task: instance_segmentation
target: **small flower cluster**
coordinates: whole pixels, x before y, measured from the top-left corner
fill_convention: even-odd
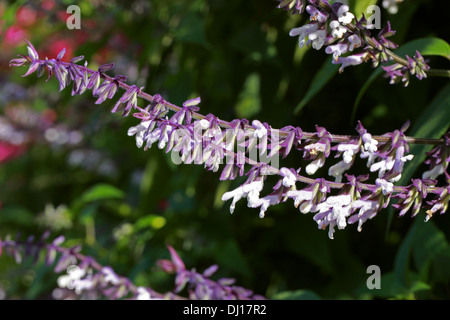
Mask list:
[[[260,295],[255,295],[252,291],[239,286],[232,285],[235,283],[235,279],[227,278],[220,278],[217,282],[210,279],[210,278],[218,269],[218,265],[213,265],[208,268],[202,273],[198,273],[195,269],[191,270],[187,270],[184,263],[175,250],[170,246],[168,246],[171,256],[171,260],[163,259],[158,260],[157,265],[163,270],[168,273],[176,273],[176,277],[175,281],[176,287],[173,292],[178,293],[187,288],[189,299],[194,300],[264,300],[265,298]]]
[[[110,267],[104,267],[99,264],[91,257],[84,256],[80,252],[82,247],[78,246],[67,248],[61,246],[65,239],[63,236],[59,236],[49,243],[48,240],[50,233],[46,231],[40,238],[36,240],[32,236],[21,242],[19,234],[14,241],[8,237],[4,240],[0,240],[0,254],[4,251],[6,255],[14,257],[16,263],[21,263],[23,258],[32,259],[33,263],[37,263],[41,255],[45,255],[45,264],[49,266],[55,264],[54,271],[57,273],[67,271],[68,275],[61,276],[58,280],[58,285],[64,288],[75,289],[75,293],[85,298],[89,297],[113,299],[120,299],[128,297],[132,299],[138,297],[140,293],[137,288],[129,279],[117,276]],[[163,295],[148,290],[150,297],[163,297]]]
[[[308,23],[300,27],[294,28],[289,32],[290,36],[298,36],[300,49],[309,44],[314,49],[319,50],[325,46],[325,53],[333,55],[333,63],[341,65],[339,72],[343,72],[344,68],[360,64],[371,60],[374,67],[392,60],[396,63],[383,68],[391,79],[391,84],[401,81],[407,87],[410,76],[415,75],[419,80],[428,77],[426,72],[430,69],[419,52],[412,58],[408,56],[404,59],[394,54],[391,50],[396,49],[398,45],[387,39],[395,34],[389,23],[375,36],[371,36],[374,25],[368,22],[364,15],[358,20],[349,10],[349,6],[338,2],[330,4],[325,0],[296,1],[280,0],[278,7],[293,11],[293,13],[302,13],[305,7],[310,17]]]
[[[401,82],[406,86],[409,84],[410,78],[411,75],[415,75],[418,79],[422,79],[427,77],[426,71],[430,69],[430,68],[426,63],[423,57],[418,50],[416,51],[416,55],[411,58],[406,54],[407,64],[402,64],[397,62],[388,66],[382,66],[382,68],[386,73],[386,77],[390,77],[390,84]]]
[[[130,279],[117,275],[111,267],[100,265],[94,258],[86,256],[80,253],[82,247],[78,246],[70,248],[63,247],[64,237],[60,236],[49,243],[48,239],[51,233],[46,232],[37,240],[31,237],[24,241],[20,240],[19,234],[14,241],[8,237],[4,240],[0,240],[0,257],[3,252],[7,255],[13,257],[17,263],[21,263],[24,256],[36,263],[41,255],[45,253],[45,262],[48,266],[55,264],[55,273],[67,272],[59,277],[57,281],[59,288],[55,289],[53,293],[54,298],[77,299],[104,299],[115,300],[120,299],[143,300],[183,300],[187,299],[194,300],[199,299],[230,300],[234,299],[247,300],[261,300],[266,298],[259,295],[255,295],[252,291],[238,286],[233,286],[234,279],[219,279],[217,282],[209,279],[218,268],[215,264],[200,274],[193,270],[186,270],[183,261],[172,247],[168,246],[172,260],[159,260],[158,264],[167,274],[176,273],[176,287],[174,292],[159,293],[152,289],[134,285]],[[179,296],[180,291],[189,284],[189,297]]]
[[[435,183],[423,180],[419,193],[423,199],[431,193],[438,197],[424,204],[420,200],[412,208],[410,202],[418,199],[413,191],[417,189],[417,180],[407,187],[394,187],[393,183],[399,180],[406,162],[412,160],[413,155],[408,154],[410,141],[418,143],[418,139],[404,136],[409,123],[399,130],[379,136],[372,136],[359,122],[356,128],[357,136],[340,136],[332,134],[322,127],[316,126],[316,132],[303,132],[300,127],[287,126],[278,130],[257,120],[237,119],[227,122],[209,114],[205,116],[199,113],[200,98],[187,100],[182,107],[172,104],[157,94],[152,96],[136,86],[125,84],[126,77],[119,75],[112,77],[104,73],[112,68],[113,64],[102,65],[97,71],[89,69],[86,61],[83,66],[76,64],[84,58],[76,57],[69,63],[61,62],[63,51],[54,59],[41,60],[35,48],[29,43],[28,50],[29,55],[12,60],[10,65],[15,66],[31,64],[25,76],[35,72],[41,77],[46,69],[50,77],[55,76],[62,90],[73,82],[72,95],[79,94],[91,89],[98,104],[110,99],[122,88],[125,92],[113,107],[112,112],[122,111],[122,116],[132,115],[141,121],[137,126],[130,127],[128,136],[135,136],[137,147],[149,148],[154,144],[172,155],[174,163],[199,164],[216,173],[224,163],[220,180],[233,180],[239,176],[247,175],[247,180],[235,190],[227,192],[222,196],[223,202],[232,199],[230,211],[234,212],[237,201],[245,197],[250,208],[260,208],[260,217],[264,217],[268,207],[293,199],[303,213],[316,212],[315,218],[321,228],[329,227],[332,238],[335,225],[342,229],[346,226],[345,220],[349,223],[359,221],[359,230],[364,221],[375,216],[380,210],[386,207],[392,195],[404,200],[395,206],[402,214],[411,209],[414,216],[420,207],[431,210],[439,204],[441,208],[447,208],[448,198],[443,193],[447,187],[437,187]],[[303,154],[302,158],[310,163],[304,167],[307,175],[313,175],[323,166],[333,150],[342,160],[329,168],[328,173],[335,178],[335,182],[326,181],[322,178],[314,179],[300,174],[301,168],[278,168],[279,157],[286,158],[294,149]],[[435,178],[447,171],[449,149],[447,133],[446,142],[437,140],[432,142],[439,145],[428,154],[433,173],[429,176]],[[378,174],[374,185],[366,183],[368,176],[356,177],[346,174],[348,182],[342,183],[342,177],[353,165],[358,155],[363,159],[367,159],[367,165],[370,171]],[[260,197],[268,176],[279,176],[278,181],[270,194]],[[344,8],[337,16],[341,23],[347,23],[348,13]],[[149,103],[143,108],[137,105],[138,97]],[[336,195],[330,194],[332,189],[337,189],[341,192]],[[297,190],[297,183],[306,185],[303,189]]]

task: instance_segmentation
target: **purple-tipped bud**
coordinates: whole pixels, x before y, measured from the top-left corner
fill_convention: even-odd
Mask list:
[[[83,60],[84,58],[83,54],[82,56],[80,56],[72,58],[70,62],[74,64],[79,62]]]
[[[39,58],[38,52],[36,50],[32,44],[27,40],[26,41],[28,44],[27,49],[29,57],[33,59],[34,60],[38,60]]]
[[[28,63],[28,59],[22,56],[21,58],[17,58],[12,60],[9,62],[9,66],[15,66],[13,67],[23,66],[27,61]]]
[[[64,47],[59,53],[57,56],[57,61],[60,61],[63,57],[65,54],[66,50]]]
[[[107,71],[108,71],[114,68],[114,63],[108,63],[110,64],[106,64],[99,67],[98,70],[99,72],[104,73]]]

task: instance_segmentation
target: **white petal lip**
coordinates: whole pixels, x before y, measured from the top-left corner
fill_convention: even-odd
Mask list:
[[[317,23],[311,23],[313,24],[308,24],[301,27],[291,29],[289,33],[290,37],[299,36],[299,46],[301,49],[304,45],[306,36],[319,29]]]
[[[338,10],[338,21],[342,23],[342,24],[346,24],[351,23],[351,22],[354,18],[354,16],[353,14],[349,12],[349,6],[345,5],[342,5]]]
[[[283,185],[286,187],[291,187],[296,184],[295,183],[297,179],[295,175],[287,168],[284,167],[280,169],[280,172],[283,177]]]
[[[324,165],[324,159],[323,157],[319,157],[311,163],[306,166],[306,171],[308,175],[312,175],[313,174],[320,168]]]

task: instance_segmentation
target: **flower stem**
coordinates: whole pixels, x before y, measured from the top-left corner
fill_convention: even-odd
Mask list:
[[[445,77],[450,78],[450,70],[440,69],[431,69],[427,71],[426,72],[428,76],[441,77]]]

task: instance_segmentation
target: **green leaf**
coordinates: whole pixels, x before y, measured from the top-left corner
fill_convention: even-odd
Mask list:
[[[13,205],[9,205],[1,208],[0,219],[0,224],[5,225],[9,223],[18,224],[22,226],[22,227],[29,226],[33,225],[33,220],[34,222],[35,215],[26,208],[21,206]]]
[[[137,222],[133,225],[137,230],[142,229],[152,228],[153,229],[159,229],[163,227],[166,223],[166,219],[164,217],[157,215],[153,214],[149,214],[149,215],[143,217],[136,221]]]
[[[437,255],[443,252],[448,248],[448,244],[444,233],[436,227],[433,221],[424,222],[422,221],[419,228],[418,228],[414,237],[413,252],[413,258],[418,271],[426,268]]]
[[[331,55],[324,63],[319,70],[315,75],[308,90],[303,98],[294,110],[294,114],[298,114],[307,103],[327,84],[337,72],[340,66],[332,64],[332,59]]]
[[[366,18],[370,17],[373,13],[372,11],[368,10],[368,7],[377,3],[377,0],[351,0],[349,3],[350,11],[354,14],[356,18],[360,19],[363,13],[366,17]]]
[[[416,219],[407,234],[407,235],[400,246],[399,250],[395,258],[394,265],[394,272],[397,282],[403,286],[407,286],[409,281],[409,262],[414,241],[414,237],[417,227],[420,222],[418,219]]]
[[[83,204],[95,201],[109,199],[122,199],[124,196],[124,192],[111,185],[107,184],[97,184],[86,191],[82,194],[79,200]]]
[[[277,293],[272,297],[272,299],[277,300],[320,300],[320,298],[317,294],[312,291],[308,290],[295,290],[293,291],[285,291]]]
[[[241,118],[250,118],[256,114],[261,110],[260,87],[260,75],[256,73],[252,73],[246,79],[242,90],[239,96],[238,101],[235,108],[237,115]]]
[[[417,49],[422,55],[431,56],[441,56],[445,58],[450,60],[450,45],[445,41],[439,38],[431,37],[423,38],[413,40],[398,48],[395,53],[399,55],[414,55]]]
[[[175,37],[177,41],[181,42],[197,44],[201,45],[208,48],[209,45],[206,39],[205,33],[204,20],[198,14],[194,13],[189,13],[184,16],[179,25],[175,30]]]
[[[356,98],[353,106],[352,113],[350,120],[350,123],[354,123],[355,118],[357,109],[362,98],[365,93],[374,80],[381,74],[383,70],[379,66],[370,76],[359,91]]]
[[[90,225],[94,224],[95,217],[98,211],[98,203],[92,203],[82,208],[80,212],[79,218],[79,222],[85,225],[91,224]]]
[[[230,270],[242,276],[249,277],[253,274],[248,264],[246,255],[244,255],[235,239],[229,239],[224,242],[218,243],[214,248],[211,253],[217,263],[225,270]]]
[[[430,290],[431,288],[432,287],[428,284],[424,282],[420,281],[414,281],[409,289],[410,293],[415,293],[419,291]]]
[[[434,259],[432,264],[431,269],[430,281],[434,281],[447,283],[450,279],[450,268],[448,267],[450,264],[450,247],[447,247],[447,249],[437,254]]]

